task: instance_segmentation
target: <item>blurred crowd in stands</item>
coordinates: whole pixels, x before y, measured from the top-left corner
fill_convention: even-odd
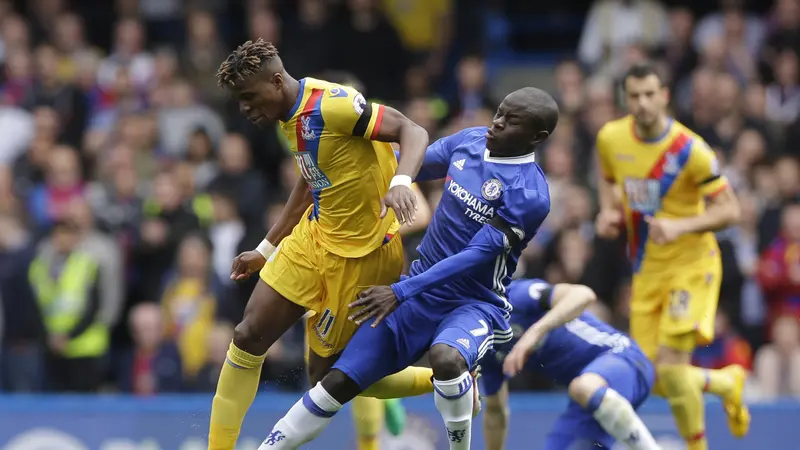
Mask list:
[[[448,0],[299,0],[295,1],[155,0],[79,1],[33,0],[19,4],[0,0],[0,337],[0,387],[6,391],[123,391],[145,396],[163,392],[213,391],[232,333],[256,280],[237,284],[228,279],[234,255],[255,247],[275,220],[298,173],[276,128],[258,129],[238,114],[238,108],[216,84],[214,74],[229,51],[245,40],[261,37],[276,44],[290,73],[356,85],[369,98],[392,105],[426,128],[433,139],[465,127],[490,124],[497,101],[489,90],[480,26],[482,12]],[[738,1],[723,0],[717,12],[697,18],[689,7],[668,7],[654,0],[597,0],[588,12],[577,50],[554,66],[554,93],[563,112],[559,127],[537,156],[550,181],[553,211],[525,254],[516,277],[543,277],[552,282],[582,282],[594,288],[602,301],[595,313],[625,330],[631,277],[622,242],[598,240],[594,235],[595,135],[604,123],[622,115],[619,78],[631,63],[645,59],[658,60],[669,84],[675,117],[696,131],[717,151],[722,170],[734,185],[744,211],[741,225],[718,233],[725,264],[716,341],[695,354],[698,364],[716,368],[736,361],[754,370],[755,389],[763,397],[800,396],[800,65],[800,0],[776,0],[767,15],[754,15]],[[302,327],[295,328],[270,350],[264,370],[264,389],[301,389],[304,383]],[[424,229],[424,222],[403,235],[409,261]],[[441,182],[420,186],[432,209],[441,194]],[[515,388],[549,388],[544,381],[522,375],[515,380]]]

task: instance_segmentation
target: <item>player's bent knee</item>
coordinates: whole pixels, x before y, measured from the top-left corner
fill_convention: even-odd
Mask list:
[[[429,360],[434,373],[434,378],[441,380],[448,380],[455,379],[468,370],[466,362],[461,354],[457,349],[445,344],[436,344],[429,350]]]
[[[235,346],[248,353],[255,355],[263,355],[268,350],[272,343],[273,342],[265,342],[256,326],[246,318],[235,327],[233,341]]]
[[[599,375],[594,373],[585,373],[576,378],[571,381],[568,387],[568,391],[570,398],[583,406],[588,405],[592,397],[598,389],[607,386],[606,380]]]
[[[340,370],[336,369],[331,369],[324,377],[321,382],[322,386],[329,395],[342,405],[348,402],[360,394],[362,390],[358,384],[346,374]]]

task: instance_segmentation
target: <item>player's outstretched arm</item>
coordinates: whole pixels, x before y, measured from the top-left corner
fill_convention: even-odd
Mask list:
[[[558,284],[552,287],[545,285],[539,295],[539,306],[547,311],[540,320],[535,323],[526,331],[507,356],[504,362],[504,372],[510,377],[520,372],[536,345],[546,334],[555,329],[578,317],[590,304],[596,300],[596,296],[592,289],[584,285],[564,284]]]
[[[393,209],[400,223],[413,223],[416,219],[416,213],[418,208],[417,197],[411,189],[411,185],[422,165],[429,140],[428,134],[426,130],[413,122],[394,108],[380,105],[378,113],[379,123],[374,124],[371,139],[384,142],[397,142],[400,146],[400,156],[397,169],[390,183],[389,190],[384,197],[382,204],[381,218],[385,216],[389,207]]]
[[[299,178],[292,191],[284,209],[276,223],[269,231],[264,240],[253,250],[242,253],[234,258],[230,279],[237,281],[244,280],[253,273],[261,269],[283,239],[290,234],[293,228],[300,220],[303,214],[312,203],[313,198],[304,179]]]
[[[483,426],[486,448],[488,450],[504,450],[510,416],[510,410],[508,406],[508,389],[507,384],[505,381],[498,392],[484,398]]]

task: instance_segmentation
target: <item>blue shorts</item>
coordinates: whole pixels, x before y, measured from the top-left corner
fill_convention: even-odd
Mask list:
[[[596,374],[605,379],[609,386],[630,402],[635,410],[647,399],[655,380],[655,373],[651,364],[638,351],[631,355],[622,355],[609,352],[599,356],[582,370],[580,374],[591,373]],[[543,450],[590,450],[611,449],[616,440],[596,422],[592,414],[575,401],[570,401],[566,412],[559,417],[547,437]]]
[[[457,349],[470,369],[474,368],[479,360],[497,343],[508,342],[514,337],[503,310],[490,304],[476,300],[472,302],[452,301],[452,309],[438,300],[436,309],[425,306],[431,301],[422,294],[405,301],[383,322],[376,328],[371,327],[372,320],[361,326],[349,343],[333,368],[342,371],[357,383],[362,389],[366,389],[380,379],[404,369],[417,361],[435,344],[444,344]]]

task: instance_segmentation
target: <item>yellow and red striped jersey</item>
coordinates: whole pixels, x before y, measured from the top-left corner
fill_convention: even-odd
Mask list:
[[[648,225],[643,219],[648,216],[675,218],[691,217],[703,213],[705,209],[705,199],[723,191],[728,185],[726,178],[720,174],[715,154],[700,137],[683,125],[672,119],[664,134],[655,139],[643,140],[636,136],[633,116],[627,116],[606,124],[597,135],[597,147],[602,175],[609,181],[621,186],[626,220],[629,255],[637,272],[644,266],[658,270],[665,264],[671,265],[696,260],[718,251],[718,245],[713,232],[684,235],[674,242],[666,245],[656,245],[648,240]]]
[[[308,219],[313,221],[312,229],[320,245],[328,251],[343,257],[362,257],[383,244],[387,236],[397,232],[400,226],[391,210],[384,219],[380,219],[381,201],[397,168],[397,161],[390,143],[375,141],[382,122],[384,106],[374,103],[367,103],[363,96],[355,89],[311,78],[300,80],[300,91],[294,106],[281,124],[281,128],[288,141],[301,173],[313,194],[314,201],[308,212]]]

